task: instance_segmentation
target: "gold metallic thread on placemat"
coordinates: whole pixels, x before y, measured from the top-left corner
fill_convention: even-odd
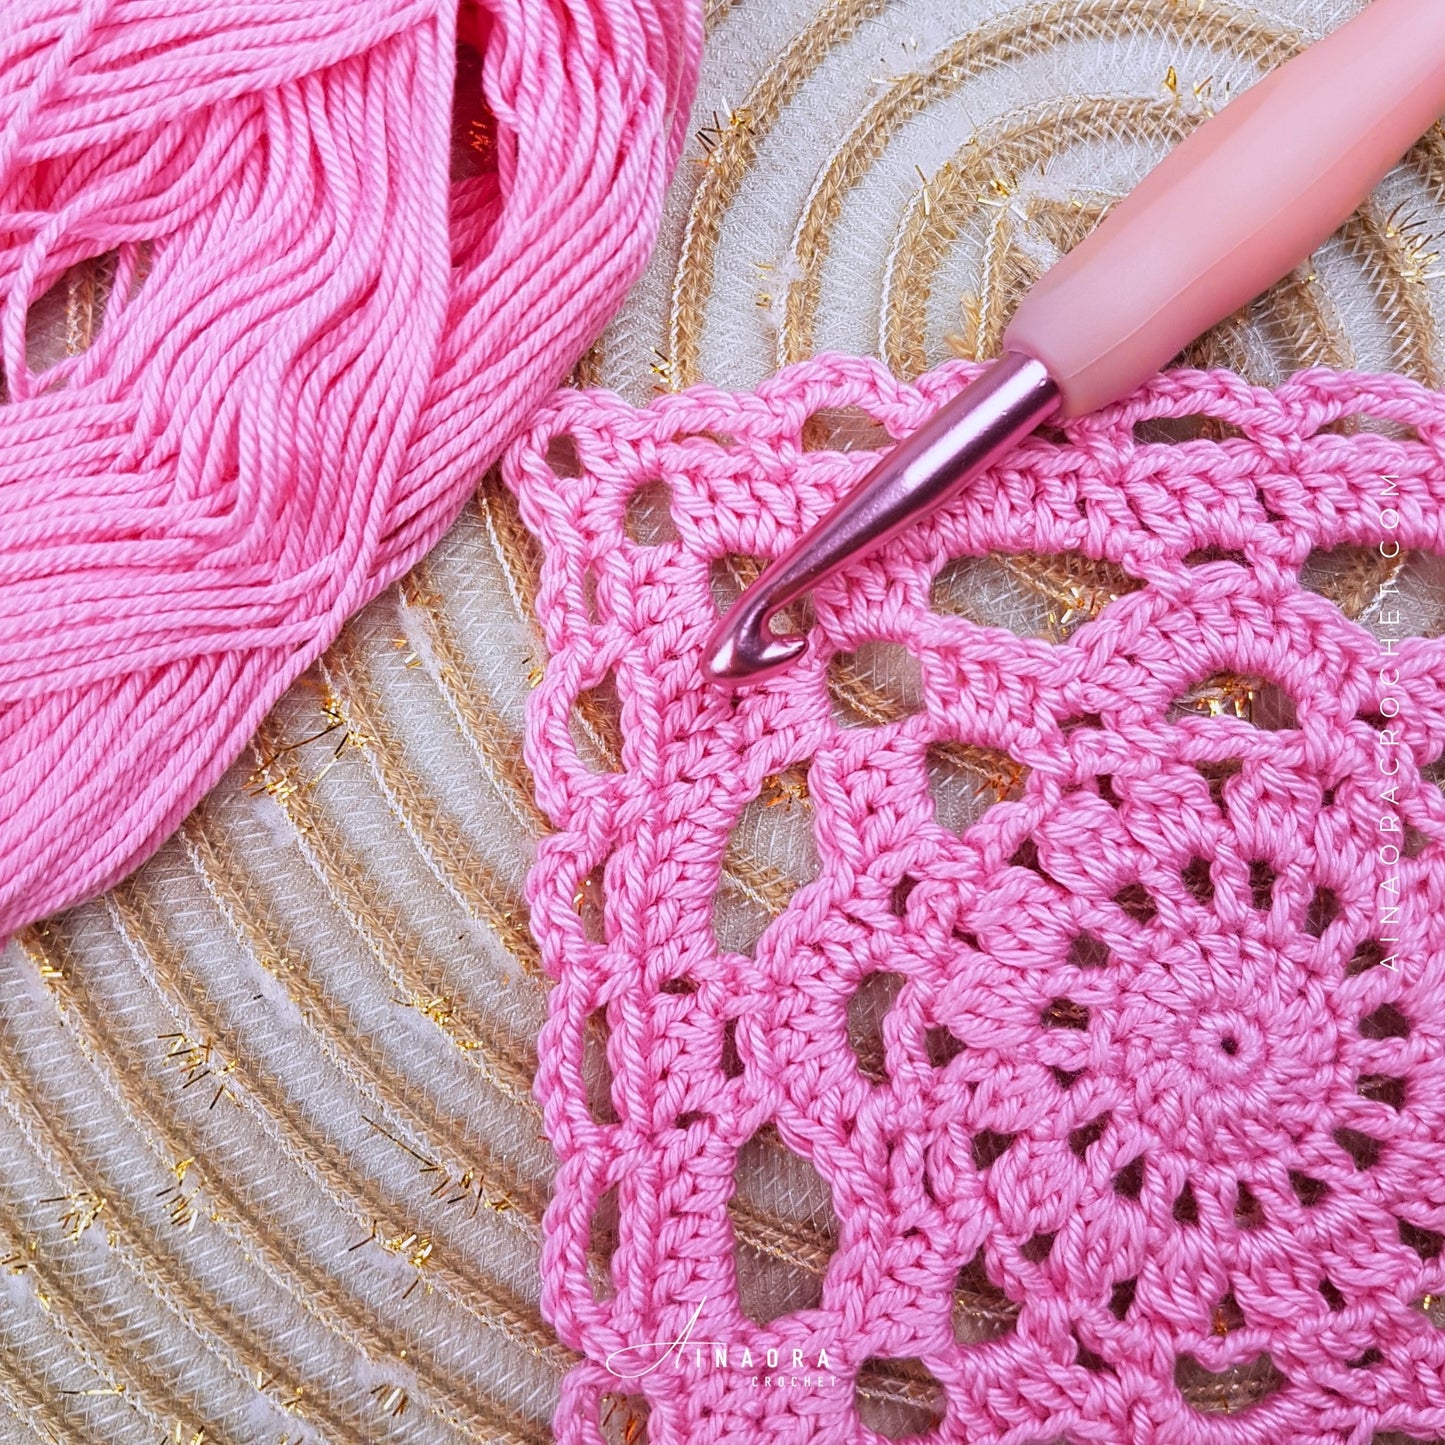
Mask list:
[[[342,916],[380,964],[401,999],[444,994],[449,986],[447,977],[420,942],[409,935],[396,912],[379,906],[373,878],[361,863],[354,859],[303,788],[283,793],[279,805],[295,829],[300,849]],[[458,1021],[468,1041],[476,1044],[461,1051],[491,1084],[520,1103],[530,1104],[531,1059],[500,1038],[487,1038],[492,1031],[480,1020],[465,1016]],[[285,778],[284,765],[272,755],[266,771]],[[271,740],[267,727],[258,736],[263,757]],[[456,1046],[456,1033],[447,1033],[448,1041]]]
[[[953,94],[983,72],[1071,42],[1132,34],[1165,35],[1177,46],[1196,41],[1240,53],[1263,68],[1277,64],[1299,49],[1298,39],[1282,32],[1270,32],[1260,19],[1220,5],[1160,7],[1149,0],[1074,0],[1036,6],[981,26],[930,57],[925,67],[893,80],[866,109],[819,173],[795,232],[793,249],[803,273],[790,287],[778,360],[798,360],[812,353],[812,325],[820,294],[821,269],[846,195],[878,161],[904,125],[928,107]],[[1046,127],[1039,146],[1046,155],[1062,148],[1062,137],[1051,137]],[[989,147],[969,137],[969,143],[982,153]]]
[[[713,268],[721,224],[763,139],[783,109],[830,50],[850,38],[865,21],[886,11],[886,0],[830,0],[770,66],[708,150],[701,181],[689,213],[672,293],[667,356],[669,389],[680,390],[700,380],[698,352],[703,314],[711,289]]]
[[[326,1273],[303,1262],[271,1231],[249,1201],[233,1189],[228,1170],[193,1133],[183,1135],[162,1111],[163,1102],[129,1080],[147,1076],[134,1059],[130,1070],[114,1072],[113,1085],[130,1118],[153,1139],[153,1150],[161,1160],[191,1160],[197,1169],[208,1208],[216,1210],[218,1218],[240,1228],[269,1265],[272,1279],[288,1288],[299,1307],[333,1333],[369,1354],[405,1358],[409,1343],[374,1319]],[[515,1416],[481,1395],[464,1379],[416,1359],[411,1366],[430,1386],[436,1410],[448,1418],[456,1417],[470,1435],[477,1428],[479,1439],[537,1440]],[[278,1138],[284,1154],[321,1184],[330,1198],[360,1226],[391,1210],[374,1185],[363,1176],[350,1177],[340,1164],[328,1160],[326,1141],[301,1134],[295,1145]],[[175,1003],[183,1003],[181,969],[132,884],[124,905],[117,900],[117,923],[132,946],[143,949],[158,983],[168,983]],[[62,993],[68,1011],[82,1022],[95,1058],[120,1061],[128,1051],[90,1006],[84,991],[74,986],[74,960],[64,970]],[[477,1295],[484,1301],[494,1291],[478,1278],[457,1280],[457,1302],[472,1313]],[[280,1129],[294,1132],[297,1122],[270,1100],[271,1118]],[[30,946],[42,952],[65,954],[57,935],[44,942],[32,938]],[[268,1103],[260,1079],[247,1079],[247,1097]],[[190,1020],[194,1032],[204,1036],[215,1017],[203,1013]],[[368,1436],[348,1427],[342,1438],[363,1442]],[[488,1324],[484,1310],[476,1318]],[[202,999],[189,1001],[207,1009]]]

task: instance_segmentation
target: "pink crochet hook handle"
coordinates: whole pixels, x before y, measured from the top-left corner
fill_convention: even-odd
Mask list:
[[[770,565],[721,622],[704,653],[703,672],[714,681],[754,680],[779,672],[804,653],[807,637],[775,635],[771,624],[777,613],[849,563],[936,509],[1046,419],[1081,415],[1129,394],[1191,341],[1266,290],[1327,239],[1445,109],[1445,0],[1376,0],[1361,14],[1284,65],[1191,133],[1082,243],[1040,279],[1023,299],[1003,337],[1003,356],[889,456],[800,541]]]

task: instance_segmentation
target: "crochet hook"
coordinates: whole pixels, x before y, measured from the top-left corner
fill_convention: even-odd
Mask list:
[[[774,616],[854,560],[936,510],[1042,423],[1084,414],[1130,394],[1192,340],[1258,296],[1317,248],[1362,202],[1413,142],[1445,112],[1445,0],[1375,0],[1360,14],[1271,73],[1196,129],[1024,296],[1003,336],[1001,357],[881,461],[862,483],[761,574],[722,620],[704,651],[703,672],[717,682],[752,681],[777,673],[804,654],[807,637],[774,633]]]

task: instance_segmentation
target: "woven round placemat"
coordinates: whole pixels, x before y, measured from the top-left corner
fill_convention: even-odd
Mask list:
[[[530,1091],[545,993],[521,887],[542,820],[520,749],[523,706],[545,660],[533,613],[538,553],[505,489],[491,477],[435,555],[359,617],[267,721],[250,752],[141,875],[96,902],[26,932],[5,953],[0,1001],[0,1401],[0,1438],[72,1442],[542,1441],[570,1358],[539,1315],[538,1240],[553,1164]],[[876,354],[908,376],[949,355],[990,356],[1017,295],[1198,120],[1358,6],[1333,0],[1231,6],[1216,0],[714,0],[694,134],[650,269],[576,375],[636,400],[701,380],[748,388],[781,364],[826,349]],[[1192,348],[1188,360],[1270,383],[1307,364],[1396,370],[1438,385],[1445,138],[1436,128],[1337,237],[1285,282]],[[761,1320],[817,1300],[836,1229],[826,1188],[809,1166],[765,1134],[743,1152],[731,1207],[745,1312]],[[715,911],[720,942],[746,949],[815,869],[806,774],[780,775],[735,830]],[[1063,637],[1130,584],[1099,562],[1016,556],[960,562],[940,581],[939,606],[1023,633]],[[1339,552],[1311,562],[1312,583],[1365,623],[1387,582],[1416,634],[1445,631],[1445,593],[1428,560]],[[930,1378],[903,1365],[863,1373],[856,1392],[863,1421],[892,1436],[927,1429],[937,1404]],[[95,333],[105,262],[74,271],[31,317],[37,354],[81,350]],[[1016,786],[1004,759],[961,748],[933,762],[939,814],[959,827]],[[833,680],[839,707],[879,720],[906,708],[908,678],[863,655]],[[1201,1413],[1245,1410],[1270,1381],[1245,1370],[1177,1381]],[[959,1285],[958,1329],[987,1339],[1014,1307],[983,1278]],[[1203,710],[1267,711],[1272,697],[1255,679],[1220,677],[1192,699]],[[606,695],[591,695],[576,722],[590,749],[616,750],[618,721]],[[809,423],[816,446],[874,446],[872,425],[842,412]],[[860,1060],[878,1055],[883,997],[859,996],[852,1021]],[[630,1396],[604,1411],[604,1435],[636,1445],[647,1427]],[[629,523],[645,538],[667,525],[665,504],[641,494]],[[606,1110],[605,1039],[594,1054],[598,1110]],[[608,1268],[608,1221],[595,1228],[596,1271]],[[583,888],[576,907],[592,918],[600,902]]]

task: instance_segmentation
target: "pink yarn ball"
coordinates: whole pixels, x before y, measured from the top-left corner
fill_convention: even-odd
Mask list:
[[[643,264],[685,129],[702,34],[695,0],[487,0],[463,20],[484,51],[481,88],[496,123],[496,172],[457,181],[450,177],[458,18],[456,0],[168,0],[8,0],[0,48],[0,542],[0,935],[110,886],[156,848],[236,756],[276,698],[332,640],[347,617],[414,563],[453,520],[480,474],[598,332]],[[26,311],[71,264],[118,250],[118,278],[94,345],[39,374],[26,363]]]

